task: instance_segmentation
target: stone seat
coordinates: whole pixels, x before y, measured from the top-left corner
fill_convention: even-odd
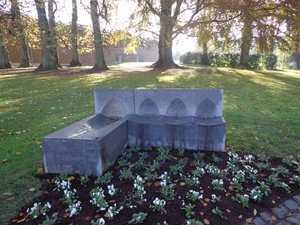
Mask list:
[[[175,148],[178,149],[220,151],[225,151],[225,137],[226,123],[222,116],[222,110],[223,90],[219,89],[214,90],[194,89],[114,90],[94,90],[95,114],[69,126],[46,136],[42,140],[45,170],[48,173],[57,173],[95,175],[101,175],[113,164],[124,148],[128,145],[137,146],[147,146]]]
[[[194,116],[181,117],[159,116],[147,116],[133,115],[128,120],[128,138],[130,146],[139,146],[146,147],[144,146],[165,147],[179,149],[196,150],[219,151],[224,151],[225,147],[225,137],[226,123],[222,117],[217,117],[206,119]]]

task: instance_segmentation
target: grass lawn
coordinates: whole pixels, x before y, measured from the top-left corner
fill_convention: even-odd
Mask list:
[[[31,69],[20,69],[0,70],[0,163],[0,224],[3,224],[18,213],[18,209],[40,193],[39,189],[42,185],[39,179],[35,177],[39,168],[43,168],[43,157],[41,143],[42,137],[94,113],[93,90],[97,88],[131,89],[138,88],[224,88],[223,114],[227,124],[226,149],[254,154],[265,152],[271,156],[285,157],[289,155],[299,158],[300,144],[300,71],[254,71],[226,68],[199,67],[182,70],[176,70],[158,71],[130,64],[124,66],[112,66],[110,71],[99,73],[91,73],[90,69],[84,67],[75,69],[65,68],[58,71],[36,73]]]

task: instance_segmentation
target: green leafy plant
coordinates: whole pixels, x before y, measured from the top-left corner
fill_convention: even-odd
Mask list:
[[[105,225],[105,220],[102,218],[98,218],[96,221],[92,220],[91,223],[91,225]]]
[[[227,221],[227,217],[223,214],[225,213],[217,207],[216,206],[213,210],[212,208],[212,212],[217,215],[221,217],[222,219],[226,219]]]
[[[183,209],[185,210],[185,214],[187,218],[190,218],[195,215],[195,212],[193,210],[195,206],[196,205],[191,205],[190,203],[188,204],[184,204]]]
[[[269,170],[270,169],[270,165],[268,163],[262,162],[258,162],[256,165],[259,170],[261,171],[265,170]]]
[[[259,190],[263,195],[268,196],[271,192],[271,190],[269,186],[262,181],[263,182],[257,182],[261,185],[257,186],[257,190]]]
[[[188,219],[186,224],[189,225],[204,225],[202,222],[195,219]]]
[[[80,176],[79,180],[81,184],[81,185],[85,186],[88,181],[89,181],[89,177],[87,176]]]
[[[236,196],[232,196],[232,200],[237,201],[237,202],[242,204],[243,207],[247,207],[248,209],[249,205],[248,206],[249,199],[249,195],[245,194],[244,195],[238,194]]]
[[[115,203],[114,205],[109,207],[107,213],[108,211],[108,217],[109,219],[113,219],[115,215],[116,215],[123,209],[122,205],[118,210]]]
[[[41,215],[46,215],[46,212],[50,210],[51,208],[51,206],[49,202],[48,202],[43,206],[42,207],[41,203],[34,203],[33,207],[27,209],[27,213],[31,215],[34,218],[36,218]]]
[[[143,212],[138,212],[140,213],[135,213],[132,215],[132,219],[128,222],[131,224],[143,224],[145,219],[146,219],[146,218],[148,214]]]
[[[192,172],[194,176],[201,177],[205,172],[204,168],[199,167],[195,167],[197,168],[192,171]]]
[[[178,156],[182,157],[184,154],[185,150],[183,149],[179,149],[178,154]]]
[[[170,183],[168,184],[163,186],[159,189],[159,193],[160,193],[162,197],[169,201],[174,200],[175,198],[175,185]]]
[[[193,190],[189,190],[189,192],[187,192],[186,197],[192,201],[195,201],[203,198],[203,195],[198,192]]]
[[[153,204],[149,206],[154,209],[153,210],[153,211],[157,211],[161,212],[161,215],[164,211],[164,206],[166,205],[166,201],[162,199],[160,200],[159,198],[155,198],[153,201]]]
[[[122,180],[133,180],[134,178],[133,174],[130,168],[124,168],[120,170],[119,171],[119,179]]]
[[[199,177],[193,175],[192,177],[190,174],[185,175],[187,176],[183,176],[183,175],[181,176],[184,180],[187,187],[195,187],[199,185],[200,184]]]
[[[213,203],[217,203],[221,202],[221,196],[220,195],[218,196],[214,195],[216,194],[211,194],[211,200]]]
[[[284,163],[290,166],[292,166],[294,161],[295,161],[294,157],[292,156],[287,156],[283,158],[282,159],[282,163]]]
[[[155,172],[151,172],[150,168],[149,170],[148,168],[144,173],[145,174],[143,174],[146,180],[149,181],[153,181],[157,179],[158,178],[158,174]]]
[[[216,179],[212,181],[213,189],[216,190],[223,191],[224,189],[224,185],[223,187],[224,183],[222,179],[219,179],[221,180]]]
[[[109,171],[107,172],[103,175],[98,177],[97,178],[95,182],[97,184],[102,184],[100,185],[105,184],[107,185],[110,184],[113,177],[112,172],[113,171]]]
[[[291,177],[289,183],[292,184],[296,184],[300,185],[300,177],[297,175],[293,175],[293,177]]]
[[[242,191],[243,190],[243,186],[241,182],[240,182],[235,178],[234,177],[230,183],[235,191],[238,192]]]
[[[58,218],[58,213],[54,213],[50,218],[47,214],[46,216],[46,220],[44,220],[42,224],[39,225],[53,225],[57,223],[60,223],[58,222],[62,219]]]
[[[285,167],[280,165],[280,166],[277,167],[276,170],[278,174],[280,174],[285,175],[290,173],[289,169]]]
[[[218,163],[217,164],[221,162],[222,159],[214,153],[211,155],[211,157],[214,163]]]
[[[134,163],[134,167],[138,169],[143,169],[147,167],[147,165],[144,160],[144,158],[141,158]]]
[[[99,208],[100,212],[101,211],[105,210],[108,205],[108,204],[105,199],[105,196],[104,191],[101,187],[97,187],[97,188],[91,190],[90,192],[90,196],[92,199],[90,201],[92,205],[94,205]]]
[[[183,167],[185,166],[178,164],[174,165],[172,165],[168,168],[170,168],[170,173],[174,175],[179,174],[183,172]]]

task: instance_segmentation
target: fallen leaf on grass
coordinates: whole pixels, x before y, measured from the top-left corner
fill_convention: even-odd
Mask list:
[[[204,212],[199,212],[199,213],[202,217],[204,214]]]
[[[147,182],[147,186],[149,187],[153,184],[151,182]]]
[[[7,159],[3,159],[2,162],[2,163],[6,163],[8,160]]]
[[[38,168],[37,170],[37,174],[42,175],[45,173],[43,168]]]
[[[109,217],[109,212],[107,211],[104,215],[105,217]]]
[[[203,219],[205,220],[203,221],[205,225],[209,225],[210,223],[211,222],[207,219]]]
[[[109,203],[115,203],[117,201],[115,200],[109,200]]]
[[[16,152],[17,155],[21,155],[23,153],[19,152]]]
[[[13,194],[9,192],[5,192],[5,193],[2,194],[6,196],[11,196]]]
[[[96,219],[100,218],[100,216],[101,215],[97,214],[93,217]]]
[[[15,199],[15,197],[13,196],[7,199],[7,200],[11,201]]]
[[[185,182],[180,182],[180,186],[185,186]]]
[[[231,194],[232,193],[228,192],[224,195],[227,197],[231,195]]]
[[[34,192],[35,190],[34,186],[33,188],[30,188],[29,190],[30,192]]]
[[[70,214],[66,213],[63,215],[63,218],[67,218],[69,215]]]
[[[226,212],[231,213],[231,210],[230,209],[226,209]]]
[[[239,215],[238,218],[241,219],[244,217],[241,215]]]

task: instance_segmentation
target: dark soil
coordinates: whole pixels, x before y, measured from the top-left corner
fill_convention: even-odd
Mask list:
[[[42,215],[35,219],[29,216],[25,219],[27,215],[26,210],[33,206],[34,202],[41,202],[43,206],[46,202],[50,202],[52,209],[46,214],[50,216],[58,211],[60,220],[55,224],[91,224],[91,221],[101,217],[105,219],[107,225],[112,224],[116,225],[123,224],[128,224],[134,213],[145,212],[148,214],[145,220],[142,224],[149,224],[153,225],[162,224],[165,220],[169,225],[180,224],[186,224],[188,218],[186,217],[185,212],[182,208],[182,200],[184,200],[186,205],[190,203],[195,206],[193,210],[194,214],[191,218],[197,219],[204,224],[219,225],[235,225],[242,224],[254,217],[254,211],[258,214],[278,205],[279,204],[295,195],[299,194],[299,185],[290,185],[290,194],[282,188],[277,188],[272,185],[270,185],[272,191],[270,195],[262,198],[262,202],[249,201],[249,208],[244,207],[239,203],[232,200],[232,196],[236,196],[237,192],[231,187],[232,173],[231,168],[227,167],[228,153],[214,153],[221,161],[217,163],[212,160],[213,157],[211,152],[205,152],[203,160],[206,166],[208,163],[216,165],[221,169],[227,169],[228,173],[227,178],[224,182],[224,187],[227,191],[221,191],[213,190],[212,185],[213,176],[207,172],[199,178],[200,184],[196,187],[188,187],[184,180],[180,178],[179,174],[175,175],[170,175],[172,183],[175,183],[175,200],[167,201],[164,212],[153,211],[149,206],[156,197],[162,198],[159,192],[159,179],[152,181],[146,181],[145,186],[145,198],[148,200],[140,205],[133,202],[137,207],[133,208],[125,207],[111,220],[105,216],[106,211],[96,211],[99,209],[90,203],[91,198],[88,192],[97,187],[102,186],[105,191],[107,201],[110,206],[115,204],[119,207],[131,196],[133,188],[133,180],[120,180],[119,175],[120,168],[117,164],[109,169],[113,172],[113,177],[112,182],[119,190],[116,196],[110,197],[108,194],[106,185],[95,184],[96,177],[91,177],[85,186],[81,185],[79,179],[80,175],[72,175],[76,178],[71,181],[71,190],[76,189],[77,198],[81,203],[82,209],[79,214],[72,217],[68,217],[66,211],[67,205],[61,201],[64,193],[54,190],[56,186],[54,181],[57,175],[53,174],[44,174],[40,177],[45,183],[43,194],[32,203],[23,207],[19,215],[12,219],[11,224],[16,224],[22,220],[26,220],[19,224],[40,224],[45,220],[45,216]],[[183,157],[178,155],[178,150],[170,150],[171,158],[160,164],[160,169],[152,170],[152,174],[156,172],[159,176],[166,171],[170,174],[169,166],[178,164],[179,160],[185,157],[189,160],[183,170],[183,174],[191,174],[195,167],[193,163],[195,151],[184,151]],[[270,165],[270,169],[258,171],[258,181],[265,181],[272,174],[277,173],[276,168],[281,165],[288,169],[290,173],[283,175],[279,175],[280,180],[289,184],[289,179],[292,175],[298,173],[294,170],[299,166],[294,162],[290,167],[279,158],[270,158],[266,161],[260,160],[261,161]],[[140,152],[146,152],[150,155],[145,159],[145,163],[152,163],[158,157],[158,149],[148,150],[143,149],[138,152],[132,152],[132,156],[129,159],[126,169],[130,169],[135,177],[139,174],[144,178],[144,173],[145,169],[137,169],[134,164],[141,156]],[[252,189],[259,184],[246,179],[243,185],[243,190],[238,194],[249,194]],[[203,195],[203,199],[192,201],[186,198],[186,193],[190,190],[200,191]],[[226,218],[222,218],[211,211],[217,207],[223,211]],[[221,201],[217,203],[211,202],[211,194],[221,195]],[[255,168],[260,157],[255,156],[253,162],[248,164]],[[238,165],[241,170],[246,163],[241,161]],[[243,154],[238,155],[243,159]]]

